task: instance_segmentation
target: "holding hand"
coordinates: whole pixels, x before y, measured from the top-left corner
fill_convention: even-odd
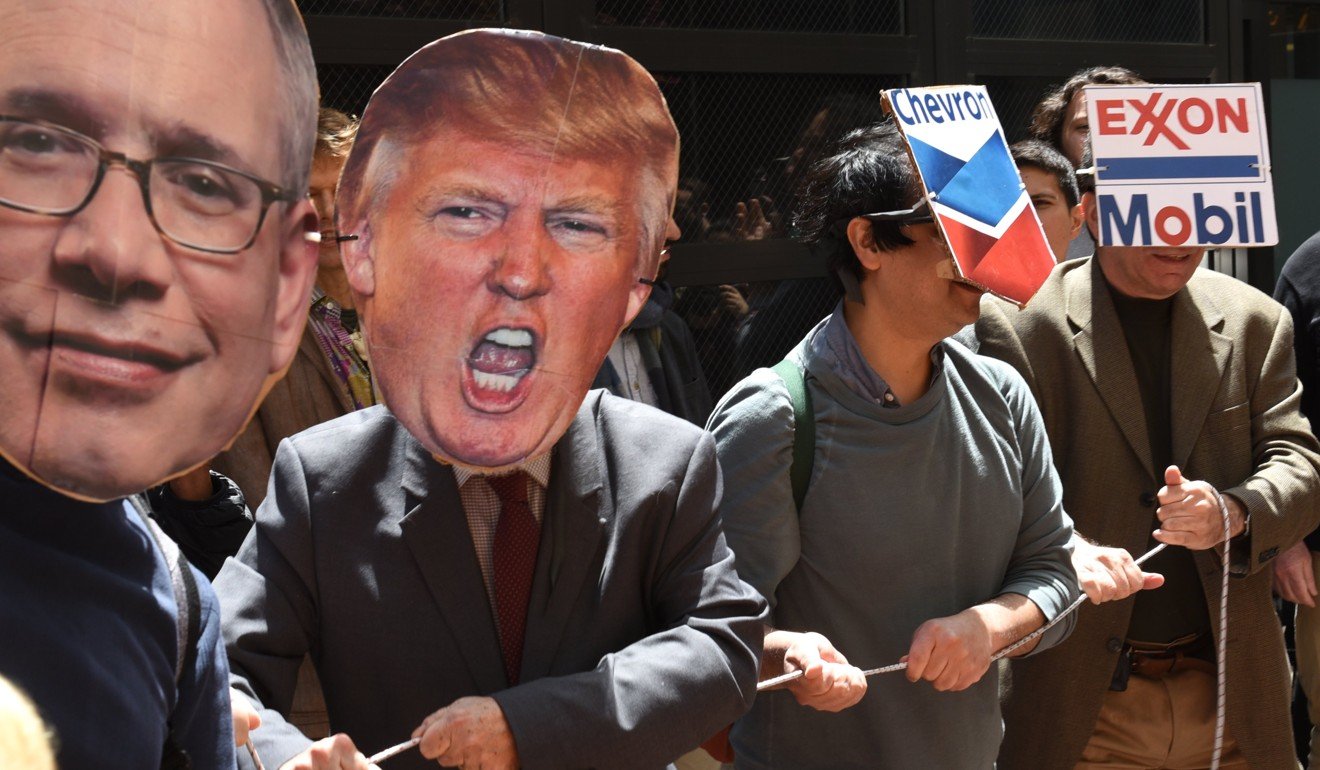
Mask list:
[[[369,764],[365,756],[357,750],[352,740],[346,734],[337,734],[313,743],[310,747],[284,764],[280,770],[380,770],[377,766]]]
[[[1160,574],[1143,572],[1126,549],[1105,547],[1089,543],[1079,537],[1073,539],[1074,548],[1072,560],[1081,588],[1094,605],[1124,599],[1139,591],[1157,588],[1163,585],[1165,579]]]
[[[236,689],[230,687],[231,707],[235,745],[240,747],[248,743],[251,731],[259,727],[261,723],[259,714],[244,694]]]
[[[789,689],[799,704],[828,712],[837,712],[856,704],[864,695],[867,689],[867,682],[860,669],[850,665],[842,653],[838,652],[826,637],[818,633],[769,630],[765,637],[761,674],[764,679],[801,671],[801,677],[771,689]]]
[[[747,315],[750,310],[748,303],[738,288],[732,285],[720,285],[718,288],[720,296],[720,303],[725,312],[736,319]]]
[[[1273,581],[1274,591],[1282,598],[1295,604],[1311,608],[1316,606],[1315,598],[1318,594],[1314,572],[1311,552],[1305,542],[1300,542],[1280,553],[1273,563]]]
[[[421,739],[419,749],[424,758],[437,760],[442,767],[462,767],[468,770],[514,770],[520,766],[517,748],[504,714],[496,701],[488,697],[464,697],[428,716],[411,736]]]
[[[1156,511],[1161,525],[1153,534],[1156,539],[1167,544],[1183,546],[1191,550],[1207,550],[1224,541],[1224,526],[1219,504],[1219,497],[1213,486],[1204,481],[1185,480],[1177,466],[1170,466],[1165,473],[1165,486],[1157,493],[1160,506]],[[1245,530],[1246,512],[1235,498],[1226,495],[1223,499],[1230,517],[1230,537],[1236,536]]]
[[[761,198],[753,198],[744,203],[739,201],[735,206],[734,221],[734,237],[739,240],[761,240],[769,237],[774,227],[766,215]]]
[[[929,680],[938,691],[961,691],[978,682],[989,668],[992,654],[992,637],[975,607],[953,616],[929,620],[921,625],[914,634],[909,653],[903,658],[907,663],[906,675],[910,682]]]

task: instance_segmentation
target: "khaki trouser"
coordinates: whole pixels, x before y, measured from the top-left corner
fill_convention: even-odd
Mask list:
[[[1297,676],[1308,701],[1309,719],[1312,725],[1311,736],[1311,746],[1308,765],[1313,770],[1320,770],[1320,730],[1315,726],[1320,725],[1320,608],[1308,608],[1297,604],[1295,618],[1295,643],[1297,663]],[[1320,576],[1320,554],[1312,552],[1311,556],[1316,574]]]
[[[313,665],[308,657],[304,657],[299,672],[291,709],[287,721],[313,740],[327,737],[330,733],[326,706],[319,678]]]
[[[1077,766],[1077,770],[1203,770],[1210,766],[1214,742],[1216,707],[1216,678],[1213,664],[1195,660],[1180,661],[1170,672],[1154,677],[1132,672],[1125,692],[1107,691],[1092,735]],[[1248,768],[1226,726],[1221,765],[1222,770],[1244,770]]]
[[[722,767],[721,763],[714,759],[704,749],[697,749],[680,757],[675,763],[676,770],[718,770]]]

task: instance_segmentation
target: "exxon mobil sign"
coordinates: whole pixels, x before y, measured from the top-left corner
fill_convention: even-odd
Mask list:
[[[1256,83],[1209,85],[1091,86],[1085,88],[1097,184],[1100,245],[1199,247],[1266,246],[1278,243],[1261,89]]]

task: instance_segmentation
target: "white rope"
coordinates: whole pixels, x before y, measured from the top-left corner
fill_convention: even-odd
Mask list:
[[[1211,770],[1218,770],[1221,759],[1226,713],[1226,676],[1227,604],[1229,581],[1229,542],[1231,535],[1229,515],[1221,495],[1215,490],[1224,525],[1224,545],[1220,614],[1220,631],[1217,648],[1217,668],[1218,672],[1216,725]],[[1084,593],[1062,612],[1039,628],[997,652],[991,658],[991,662],[998,661],[1040,637],[1080,607],[1088,598]],[[384,750],[370,757],[367,762],[374,764],[394,756],[418,745],[421,739],[414,738]],[[805,672],[800,669],[758,683],[757,692],[763,691],[801,678]],[[864,677],[906,670],[908,662],[902,662],[862,671]],[[1139,566],[1165,549],[1168,545],[1161,543],[1135,560],[1135,564]],[[248,750],[261,768],[254,749],[249,741]]]
[[[1226,616],[1228,580],[1227,540],[1225,540],[1224,579],[1221,597],[1221,632],[1219,646],[1219,664],[1218,707],[1214,760],[1211,770],[1217,770],[1219,754],[1221,750],[1225,708],[1224,663],[1226,634],[1222,631],[1226,628]],[[1037,639],[1076,610],[1088,599],[1084,593],[1054,618],[1034,631],[995,653],[991,658],[991,662],[997,661]],[[759,682],[757,686],[758,693],[801,678],[805,672],[800,669]],[[904,670],[908,667],[906,661],[862,671],[864,677]],[[1166,544],[1161,543],[1134,561],[1139,566],[1166,548]],[[1221,513],[1224,519],[1226,538],[1229,533],[1227,510],[1220,497]]]
[[[1228,631],[1228,616],[1227,609],[1230,574],[1230,552],[1231,526],[1229,513],[1223,498],[1217,489],[1212,486],[1220,511],[1224,529],[1223,552],[1221,560],[1222,568],[1222,576],[1220,602],[1220,619],[1216,653],[1217,683],[1216,719],[1214,743],[1210,770],[1218,770],[1221,761],[1226,719],[1226,646]]]
[[[399,754],[420,744],[420,738],[412,738],[407,741],[395,745],[370,756],[367,760],[368,764],[374,765]]]
[[[264,766],[251,740],[248,740],[245,744],[247,750],[256,770],[265,770]]]

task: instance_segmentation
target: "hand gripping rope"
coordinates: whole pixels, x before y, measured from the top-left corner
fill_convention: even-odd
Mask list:
[[[1217,665],[1217,695],[1215,735],[1211,766],[1211,770],[1218,770],[1221,760],[1226,712],[1226,668],[1227,610],[1229,579],[1229,541],[1231,537],[1230,518],[1221,494],[1214,490],[1224,527],[1219,631],[1216,651]],[[998,661],[1037,639],[1076,610],[1088,599],[1084,593],[1061,613],[1038,629],[995,653],[991,658],[991,662]],[[758,682],[757,691],[761,692],[798,679],[805,675],[801,669]],[[908,665],[906,661],[862,671],[865,677],[905,670]],[[1141,565],[1166,548],[1162,542],[1135,560],[1136,565]]]
[[[1221,496],[1216,489],[1215,493],[1224,526],[1220,612],[1220,631],[1217,644],[1217,698],[1215,735],[1211,770],[1218,770],[1221,759],[1226,712],[1226,671],[1227,608],[1229,577],[1229,542],[1231,533],[1229,514]],[[1083,594],[1061,613],[1038,629],[995,653],[990,661],[998,661],[1039,638],[1086,602],[1087,597]],[[370,756],[368,762],[374,765],[420,744],[420,738],[413,738]],[[805,672],[798,670],[758,682],[757,691],[763,691],[801,678]],[[907,669],[906,661],[863,671],[865,677]],[[1141,565],[1166,548],[1166,544],[1160,544],[1135,560],[1136,565]],[[257,768],[262,766],[250,741],[247,746]]]
[[[414,738],[381,751],[367,758],[368,764],[373,766],[385,760],[393,757],[420,744],[420,738]],[[249,740],[246,744],[247,750],[257,770],[265,770],[253,744]]]

